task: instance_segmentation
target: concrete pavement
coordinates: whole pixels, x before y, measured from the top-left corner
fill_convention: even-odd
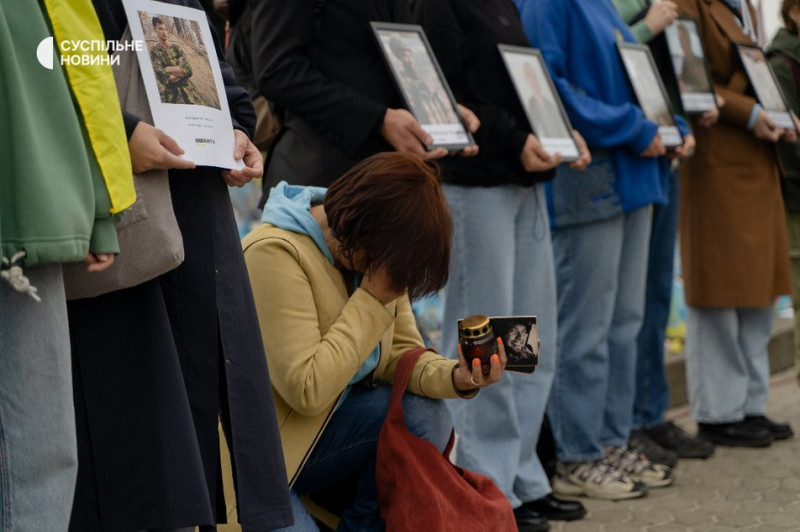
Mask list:
[[[676,479],[672,487],[651,490],[648,496],[638,500],[613,502],[582,498],[590,513],[583,520],[571,523],[551,522],[552,530],[570,532],[694,532],[744,530],[753,531],[800,531],[800,392],[793,368],[772,376],[767,415],[777,420],[790,422],[798,435],[789,440],[777,442],[767,449],[750,449],[719,447],[709,460],[681,460],[675,470]],[[697,427],[689,418],[688,409],[683,407],[669,412],[668,416],[693,434]]]

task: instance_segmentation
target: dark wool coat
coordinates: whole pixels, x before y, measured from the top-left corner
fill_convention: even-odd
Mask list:
[[[227,429],[235,471],[240,520],[246,530],[268,530],[287,526],[293,522],[286,477],[266,362],[252,295],[228,191],[218,169],[202,168],[169,172],[174,211],[184,239],[185,262],[176,269],[148,283],[95,298],[70,302],[82,476],[78,482],[71,529],[139,530],[214,523],[225,518],[217,425],[220,418]],[[216,43],[231,113],[237,125],[252,132],[255,117],[247,92],[236,86],[231,68],[222,61],[221,47]],[[119,39],[127,24],[120,0],[93,0],[107,39]],[[195,0],[175,0],[169,3],[201,8]],[[126,116],[126,125],[136,126],[136,117]]]

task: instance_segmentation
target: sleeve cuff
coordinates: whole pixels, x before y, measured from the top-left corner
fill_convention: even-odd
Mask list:
[[[126,133],[127,138],[129,141],[136,127],[141,120],[138,116],[128,112],[123,111],[123,120]]]
[[[89,250],[93,253],[110,253],[119,254],[120,250],[115,225],[115,217],[108,216],[103,218],[95,218],[94,225],[90,240]]]
[[[633,25],[630,29],[636,39],[640,43],[648,43],[654,37],[651,31],[644,21],[640,21]]]
[[[756,103],[754,106],[749,118],[747,125],[747,130],[752,130],[756,123],[759,114],[762,108],[761,104]]]

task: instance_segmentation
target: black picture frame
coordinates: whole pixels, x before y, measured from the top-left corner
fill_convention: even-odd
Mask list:
[[[793,119],[790,108],[773,71],[762,49],[756,45],[736,43],[737,51],[741,62],[753,88],[760,105],[778,127],[783,129],[796,130],[796,125]]]
[[[675,22],[665,29],[665,35],[670,53],[684,111],[688,114],[700,114],[718,108],[711,75],[696,19],[689,17],[678,17]],[[681,31],[685,32],[682,36]]]
[[[505,370],[524,373],[533,373],[538,365],[541,345],[538,334],[538,316],[507,316],[489,317],[492,332],[496,338],[502,338],[507,358],[507,364]],[[525,327],[524,344],[516,351],[514,343],[509,337],[509,333],[514,327]],[[520,335],[514,337],[519,339]]]
[[[468,146],[476,145],[474,139],[462,122],[456,106],[456,102],[422,27],[418,25],[381,22],[370,22],[378,46],[401,94],[406,106],[423,128],[433,139],[433,144],[428,146],[428,150],[443,147],[452,152],[459,151]]]
[[[560,154],[565,162],[577,160],[580,156],[580,149],[573,135],[573,128],[540,50],[528,47],[498,44],[498,49],[527,118],[532,131],[536,136],[545,151],[550,155]]]
[[[657,124],[663,145],[668,148],[673,148],[683,145],[683,140],[674,118],[672,108],[663,81],[660,76],[649,48],[645,45],[622,42],[618,42],[617,46],[622,62],[635,96],[646,117]]]

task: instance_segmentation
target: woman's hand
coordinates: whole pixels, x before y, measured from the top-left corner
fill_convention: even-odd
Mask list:
[[[112,265],[114,261],[114,254],[110,253],[93,253],[90,251],[84,259],[84,262],[87,266],[86,270],[90,273],[100,272],[106,269]]]
[[[457,109],[462,122],[469,132],[473,134],[480,128],[480,121],[473,111],[466,107],[460,104],[457,104]],[[476,156],[479,152],[479,148],[476,144],[472,146],[467,146],[459,152],[461,156],[468,157]]]
[[[592,160],[590,151],[585,140],[577,130],[573,130],[573,135],[579,150],[579,158],[569,164],[569,167],[578,170],[585,170]]]
[[[686,158],[693,154],[696,146],[696,141],[694,135],[688,134],[683,137],[683,144],[675,148],[675,149],[668,153],[668,157],[675,159],[681,159]]]
[[[260,151],[250,140],[246,134],[240,130],[234,129],[235,143],[234,157],[236,161],[243,160],[245,167],[239,170],[225,170],[220,173],[227,185],[237,187],[242,187],[253,179],[261,178],[263,171],[263,163]]]
[[[536,136],[532,134],[528,134],[520,156],[520,160],[523,167],[526,172],[541,172],[549,170],[556,167],[562,160],[561,154],[557,154],[553,156],[549,155],[540,144]]]
[[[497,337],[498,349],[498,354],[492,355],[490,362],[491,368],[488,375],[483,375],[480,359],[473,359],[471,364],[467,364],[459,344],[457,351],[458,351],[459,365],[453,374],[453,382],[457,391],[462,392],[468,392],[479,388],[488,386],[499,381],[507,362],[504,346],[501,339]]]
[[[663,145],[660,135],[657,133],[652,140],[649,146],[643,151],[639,155],[642,157],[658,157],[662,156],[666,154],[666,149]]]
[[[140,120],[135,128],[128,142],[133,172],[138,174],[153,169],[190,169],[195,168],[195,164],[180,157],[184,152],[175,140],[162,131]]]
[[[381,135],[387,142],[399,152],[415,154],[426,160],[439,158],[447,155],[448,151],[444,148],[437,148],[431,151],[426,151],[425,147],[433,144],[433,138],[425,131],[414,117],[408,110],[388,108],[384,117],[381,129]]]
[[[663,32],[667,26],[674,22],[678,15],[677,6],[672,0],[665,0],[652,4],[644,18],[644,22],[653,35],[657,35]]]
[[[725,105],[725,101],[723,97],[715,93],[716,102],[716,106],[714,109],[704,112],[699,119],[698,122],[701,126],[708,128],[712,127],[718,121],[720,114],[720,109]]]
[[[385,305],[403,295],[402,291],[399,292],[391,288],[392,283],[385,267],[379,267],[365,273],[361,282],[360,287],[366,290],[370,293],[383,304]]]

